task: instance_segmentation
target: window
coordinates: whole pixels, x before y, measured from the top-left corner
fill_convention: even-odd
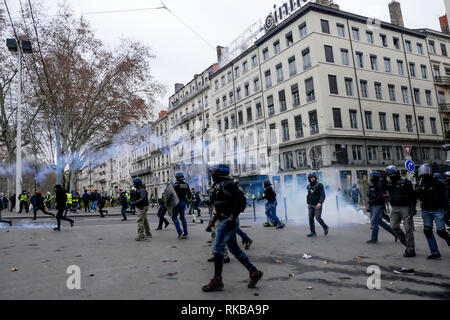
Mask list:
[[[252,67],[256,67],[258,65],[257,56],[255,55],[253,56],[252,57]]]
[[[225,80],[225,76],[222,76],[221,79],[221,83],[222,87],[224,87],[226,83]]]
[[[258,119],[262,117],[263,117],[263,112],[261,103],[257,103],[256,105],[257,117]]]
[[[334,127],[337,128],[343,128],[341,113],[341,109],[339,108],[333,108],[332,111],[333,111]]]
[[[417,43],[417,50],[420,55],[424,55],[423,49],[423,45],[421,43]]]
[[[410,133],[414,132],[413,131],[413,129],[412,116],[408,115],[406,115],[406,117],[407,131]]]
[[[386,161],[391,161],[392,159],[391,151],[391,147],[382,147],[383,156],[383,160]]]
[[[290,139],[289,133],[289,129],[288,120],[284,120],[281,122],[282,130],[283,142],[289,141]]]
[[[388,46],[387,40],[387,36],[384,34],[380,34],[381,41],[383,46],[386,47]]]
[[[405,40],[405,47],[407,52],[409,53],[413,52],[412,51],[411,41],[407,40]]]
[[[430,106],[432,106],[432,94],[430,90],[426,90],[425,92],[427,105]]]
[[[362,159],[362,151],[363,147],[359,145],[353,145],[352,148],[353,160],[356,161],[361,161]]]
[[[219,82],[217,79],[215,82],[215,90],[218,90],[219,88]]]
[[[438,101],[439,99],[438,103],[441,104],[446,104],[446,100],[445,93],[446,92],[440,91],[438,93]]]
[[[249,84],[250,83],[246,83],[244,86],[244,88],[245,96],[248,97],[250,95]]]
[[[276,54],[280,53],[281,49],[280,48],[280,41],[278,40],[273,43],[274,49],[274,53]]]
[[[311,68],[311,62],[310,49],[308,48],[302,51],[303,66],[304,70]]]
[[[398,73],[403,76],[404,74],[404,64],[402,60],[397,60]]]
[[[426,65],[421,65],[421,69],[422,77],[423,79],[427,79],[428,78],[427,75],[427,69]]]
[[[337,79],[338,78],[334,75],[329,75],[328,78],[329,80],[330,94],[338,94]]]
[[[304,135],[303,130],[303,126],[302,117],[303,116],[299,115],[294,118],[295,124],[295,128],[296,136],[297,140],[298,138],[302,138]]]
[[[373,44],[374,43],[373,32],[370,31],[366,31],[367,38],[367,42],[371,44]],[[353,38],[355,38],[354,36]]]
[[[382,90],[381,83],[377,83],[376,81],[375,85],[375,89],[376,97],[377,100],[381,100],[383,99],[382,94]]]
[[[230,70],[227,75],[228,79],[229,84],[231,81],[232,83],[232,73]]]
[[[288,58],[289,67],[289,71],[290,77],[295,76],[297,73],[296,61],[295,56]]]
[[[239,86],[236,90],[237,101],[241,100],[242,98],[241,93],[241,89]]]
[[[436,54],[436,51],[435,42],[430,40],[429,43],[429,49],[431,54]]]
[[[363,53],[361,52],[356,52],[356,59],[357,67],[360,68],[364,68],[364,62]]]
[[[325,45],[324,48],[325,52],[326,62],[333,63],[334,63],[334,61],[333,50],[331,46]]]
[[[436,77],[440,77],[440,69],[439,65],[434,65],[433,68],[433,76]]]
[[[268,112],[269,116],[273,116],[275,114],[274,105],[274,100],[272,95],[267,98]]]
[[[294,108],[300,106],[300,100],[298,84],[295,84],[291,86],[291,91],[293,106]]]
[[[240,68],[238,65],[235,69],[235,77],[238,78],[240,77]]]
[[[267,89],[272,87],[271,72],[270,70],[267,70],[265,73],[266,87]]]
[[[388,85],[389,93],[390,101],[395,102],[396,100],[395,85]]]
[[[415,63],[411,62],[409,64],[410,73],[411,77],[416,77],[416,74]]]
[[[246,60],[243,64],[243,72],[244,74],[248,72],[248,63]]]
[[[399,50],[401,49],[400,46],[400,42],[399,38],[395,37],[393,37],[393,41],[395,49]]]
[[[227,97],[225,96],[224,95],[222,99],[223,101],[223,107],[225,108],[227,105]]]
[[[386,131],[387,130],[386,113],[379,113],[380,127],[380,128],[382,131]]]
[[[437,131],[436,118],[430,118],[430,122],[432,133],[433,134],[437,134]]]
[[[347,96],[353,96],[353,79],[351,78],[345,78],[345,82],[346,92]]]
[[[314,135],[319,133],[318,119],[316,110],[309,112],[310,132],[311,135]]]
[[[398,132],[400,131],[400,119],[398,114],[393,114],[393,120],[394,126],[394,130]]]
[[[220,108],[220,99],[217,99],[216,102],[216,109],[219,110]]]
[[[405,153],[403,147],[399,146],[395,148],[396,150],[396,159],[399,161],[404,161],[405,159]]]
[[[353,40],[358,41],[360,40],[359,29],[360,28],[352,27],[352,34]]]
[[[330,34],[329,22],[326,20],[321,20],[321,24],[322,32],[325,33]]]
[[[445,43],[441,43],[440,45],[442,54],[444,56],[448,56],[447,51],[446,45]]]
[[[292,32],[288,32],[290,33],[286,34],[286,41],[287,47],[291,46],[293,43],[294,42]]]
[[[299,26],[300,36],[302,38],[304,38],[307,34],[307,26],[305,22],[303,23]]]
[[[255,78],[254,81],[254,91],[256,92],[260,90],[260,83],[259,78]]]
[[[307,102],[311,102],[315,100],[315,94],[313,78],[312,77],[305,80],[306,97],[307,101]]]
[[[424,117],[418,117],[419,128],[419,132],[423,134],[425,133],[425,121]]]
[[[237,128],[236,127],[236,121],[235,114],[233,114],[230,116],[231,120],[231,129]]]
[[[371,64],[371,68],[373,71],[377,71],[378,70],[377,63],[377,56],[375,55],[371,55],[370,58]]]
[[[252,109],[253,108],[249,107],[247,109],[247,122],[251,122],[252,120]]]
[[[372,114],[373,113],[369,111],[365,111],[365,115],[366,129],[369,130],[373,130]]]
[[[378,156],[377,147],[375,146],[368,146],[368,160],[371,161],[376,161],[378,160]]]
[[[339,37],[344,38],[345,38],[345,26],[342,24],[337,24],[337,32]]]
[[[294,164],[293,163],[293,157],[292,152],[285,152],[287,153],[283,153],[284,165],[284,169],[287,170],[292,169]]]
[[[270,140],[271,144],[276,144],[278,139],[277,138],[276,125],[274,124],[270,124],[269,129],[270,129],[269,134],[270,132]]]
[[[224,128],[225,130],[229,129],[229,120],[227,116],[224,120]]]
[[[415,103],[419,105],[421,105],[421,99],[420,90],[418,89],[414,89],[414,95]]]
[[[403,103],[408,104],[409,104],[409,99],[408,88],[406,87],[402,87],[402,91]]]
[[[278,64],[276,67],[277,78],[277,82],[279,83],[283,81],[284,79],[283,71],[282,66],[282,64]]]
[[[280,112],[282,112],[286,110],[287,108],[286,99],[285,90],[283,90],[278,93],[279,98]]]
[[[269,52],[268,48],[265,48],[263,51],[263,57],[264,61],[267,61],[269,58]]]
[[[349,54],[347,49],[341,49],[341,53],[342,63],[344,65],[349,65]]]
[[[350,125],[352,129],[356,129],[358,128],[357,119],[357,111],[355,110],[349,110],[350,121]]]
[[[361,89],[361,94],[363,98],[367,98],[369,97],[368,92],[368,84],[366,80],[362,80],[360,81]]]
[[[229,94],[230,104],[233,104],[234,102],[234,96],[233,92],[230,92]]]
[[[385,68],[385,72],[390,73],[392,72],[391,63],[391,59],[386,57],[384,59]]]

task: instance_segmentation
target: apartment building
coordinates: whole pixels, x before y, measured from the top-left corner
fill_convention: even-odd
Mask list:
[[[439,111],[438,94],[435,89],[426,34],[384,22],[373,24],[369,18],[314,3],[308,3],[256,41],[254,45],[211,75],[212,122],[220,134],[216,138],[218,147],[210,152],[210,157],[217,158],[218,151],[233,167],[233,174],[249,178],[249,184],[265,175],[258,171],[268,168],[276,188],[289,189],[305,185],[307,173],[315,169],[330,184],[337,183],[336,187],[346,188],[353,183],[367,179],[368,170],[383,169],[391,163],[403,167],[405,159],[403,145],[413,145],[412,159],[419,163],[445,164],[442,151],[443,133]],[[239,137],[239,132],[244,132],[244,138]],[[253,150],[245,145],[264,151]]]

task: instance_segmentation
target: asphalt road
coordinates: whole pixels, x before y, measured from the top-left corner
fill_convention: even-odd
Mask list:
[[[51,230],[54,219],[40,219],[35,223],[24,220],[15,220],[15,229],[1,225],[0,233],[0,299],[195,299],[246,299],[253,300],[274,299],[279,300],[316,299],[400,299],[404,300],[425,299],[450,299],[450,250],[443,241],[438,240],[444,258],[439,261],[426,261],[429,252],[422,230],[416,231],[417,258],[405,259],[402,255],[404,249],[385,232],[380,231],[380,244],[371,246],[366,244],[370,232],[368,224],[355,224],[339,228],[332,228],[329,237],[324,237],[319,229],[319,237],[312,239],[306,238],[307,228],[288,221],[288,227],[282,230],[268,229],[262,227],[263,218],[254,224],[250,213],[243,216],[241,226],[256,241],[248,253],[252,262],[266,274],[255,290],[247,289],[248,273],[235,259],[224,267],[225,291],[207,294],[200,291],[201,286],[208,282],[213,272],[213,264],[205,261],[210,257],[211,248],[207,243],[210,234],[204,232],[205,225],[189,223],[190,240],[177,240],[173,225],[162,231],[153,231],[153,239],[145,242],[136,242],[136,218],[132,215],[127,222],[120,221],[120,216],[112,216],[102,219],[98,215],[90,218],[76,217],[75,227],[64,224],[60,234]],[[67,277],[66,270],[71,264],[81,268],[81,290],[68,290],[66,285]],[[381,269],[381,290],[368,290],[367,285],[367,267],[377,264]],[[393,270],[404,266],[416,269],[416,276],[394,275]],[[156,217],[150,216],[152,230],[156,227]],[[311,255],[312,259],[301,259],[304,253]]]

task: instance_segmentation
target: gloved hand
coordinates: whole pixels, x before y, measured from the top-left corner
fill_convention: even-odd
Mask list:
[[[233,228],[235,226],[236,222],[236,218],[233,216],[231,216],[225,220],[225,223],[228,228]]]
[[[211,222],[210,221],[206,229],[205,230],[205,231],[210,233],[211,231],[212,233],[212,228],[214,224]]]

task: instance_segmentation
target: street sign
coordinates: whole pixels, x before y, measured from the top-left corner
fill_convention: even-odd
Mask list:
[[[403,148],[408,157],[411,155],[412,150],[412,146],[403,146]]]
[[[415,163],[411,160],[409,160],[405,162],[405,166],[409,173],[410,172],[414,172],[415,170]]]

